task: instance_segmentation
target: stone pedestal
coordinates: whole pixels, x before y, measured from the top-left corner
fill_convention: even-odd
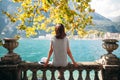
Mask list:
[[[11,53],[13,54],[7,54],[3,57],[1,59],[1,64],[17,64],[21,62],[21,59],[19,55],[15,53]]]
[[[16,64],[21,62],[21,59],[19,55],[13,52],[13,51],[18,45],[17,39],[11,38],[8,38],[4,39],[5,43],[3,44],[3,48],[4,46],[8,51],[8,52],[5,56],[1,58],[1,63],[4,64]]]
[[[118,44],[115,42],[119,42],[115,39],[107,39],[103,40],[104,43],[102,45],[105,50],[106,48],[106,50],[108,53],[101,56],[102,57],[98,60],[96,61],[99,63],[103,65],[102,76],[103,76],[103,80],[120,80],[119,76],[120,72],[120,61],[118,57],[114,54],[112,54],[113,50],[117,49],[118,48]]]
[[[120,75],[119,77],[120,73],[120,66],[118,65],[103,65],[102,76],[103,74],[103,80],[120,80]]]
[[[101,56],[102,57],[98,60],[97,61],[97,62],[102,64],[103,65],[119,65],[120,60],[119,59],[115,54],[112,54],[113,50],[116,50],[118,48],[118,44],[115,42],[119,42],[115,39],[107,39],[103,40],[104,43],[102,45],[105,50],[106,48],[106,50],[108,53]]]
[[[21,80],[21,71],[18,66],[18,65],[21,61],[21,59],[19,55],[13,52],[13,51],[18,45],[17,39],[11,38],[8,38],[4,39],[5,43],[4,41],[3,47],[7,49],[8,51],[8,52],[5,56],[1,58],[0,65],[3,66],[3,69],[0,68],[0,80]]]
[[[22,76],[22,72],[21,71],[18,67],[18,65],[3,65],[4,67],[3,66],[1,70],[0,68],[0,80],[21,80]]]
[[[118,62],[120,62],[118,57],[116,55],[112,54],[106,54],[102,56],[101,57],[98,61],[97,59],[97,62],[102,64],[103,65],[119,65],[120,63]]]

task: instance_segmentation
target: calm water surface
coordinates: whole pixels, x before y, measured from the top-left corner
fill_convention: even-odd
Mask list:
[[[74,57],[76,61],[93,61],[99,59],[101,55],[108,53],[105,51],[106,50],[102,48],[102,42],[103,44],[102,40],[69,40],[70,46],[73,56]],[[30,39],[27,39],[23,40],[19,40],[19,45],[14,51],[14,52],[19,54],[22,58],[22,60],[30,61],[34,62],[38,61],[43,57],[47,57],[48,52],[49,50],[50,40],[36,40]],[[4,56],[7,52],[7,50],[1,46],[0,47],[0,57]],[[115,54],[119,57],[120,57],[120,46],[118,49],[113,52]],[[120,41],[118,44],[120,45]]]

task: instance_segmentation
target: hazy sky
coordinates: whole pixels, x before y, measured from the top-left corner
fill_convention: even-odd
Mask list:
[[[120,16],[120,0],[91,0],[92,2],[91,1],[91,6],[94,10],[95,9],[96,12],[108,18],[119,16]],[[8,0],[11,1],[13,0]]]
[[[119,16],[120,16],[120,0],[91,0],[92,2],[91,3],[91,7],[95,9],[96,12],[108,18]]]

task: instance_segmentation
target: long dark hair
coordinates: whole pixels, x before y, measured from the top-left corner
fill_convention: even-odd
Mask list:
[[[58,39],[63,39],[66,35],[64,27],[64,25],[60,23],[59,23],[55,26],[55,30],[56,36],[54,36]]]

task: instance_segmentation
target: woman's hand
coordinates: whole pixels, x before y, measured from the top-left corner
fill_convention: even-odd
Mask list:
[[[48,60],[47,60],[44,65],[45,68],[48,64]]]
[[[73,62],[73,65],[76,67],[78,67],[78,64],[75,62]]]
[[[48,52],[48,57],[44,65],[45,68],[47,65],[48,65],[50,57],[51,56],[53,51],[52,43],[51,41],[50,47],[49,54]]]
[[[48,65],[47,61],[44,65],[44,67],[47,67]]]

